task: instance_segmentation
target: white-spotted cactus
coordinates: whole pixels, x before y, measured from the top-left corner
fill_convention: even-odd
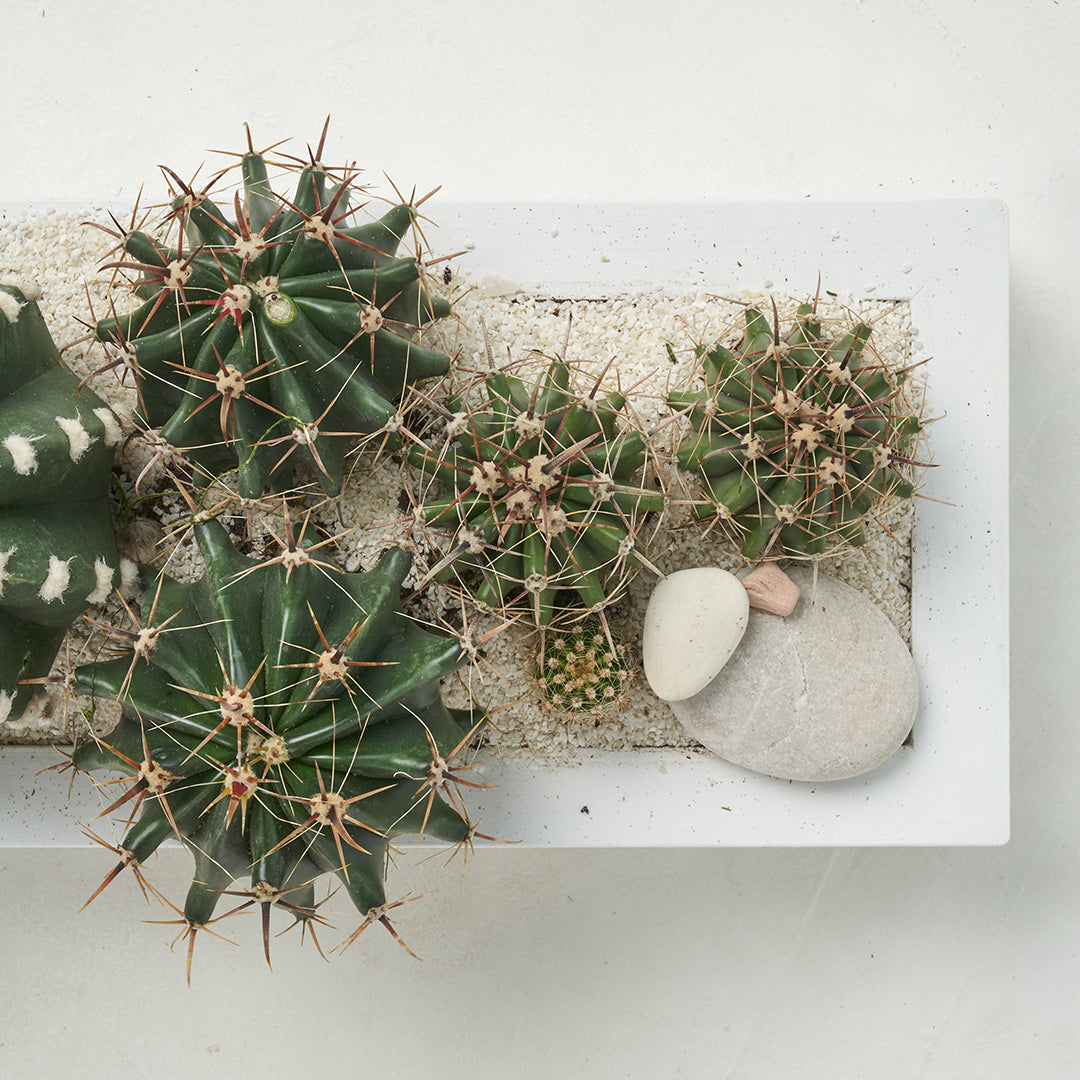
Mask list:
[[[121,429],[112,411],[64,367],[36,303],[35,289],[0,283],[0,722],[19,717],[34,690],[30,682],[47,676],[70,622],[90,604],[103,602],[115,586],[119,567],[110,500],[111,468]]]

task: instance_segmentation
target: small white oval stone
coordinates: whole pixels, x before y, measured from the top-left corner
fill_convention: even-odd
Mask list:
[[[903,744],[915,719],[920,696],[913,657],[888,619],[860,592],[837,580],[820,574],[815,587],[810,572],[794,569],[790,575],[802,587],[802,597],[793,614],[785,618],[757,611],[751,613],[748,629],[732,660],[707,687],[689,699],[672,702],[673,711],[690,734],[714,753],[747,769],[788,780],[822,781],[852,778],[881,764]]]
[[[747,591],[733,574],[719,568],[703,567],[678,571],[667,576],[653,589],[645,615],[642,645],[644,671],[652,691],[662,700],[675,701],[693,696],[709,685],[728,661],[745,633],[749,614],[749,601]]]

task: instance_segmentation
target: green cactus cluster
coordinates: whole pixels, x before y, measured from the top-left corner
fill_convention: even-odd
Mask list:
[[[463,396],[450,399],[441,432],[426,444],[412,447],[408,460],[421,471],[419,505],[428,526],[450,538],[443,561],[459,579],[466,581],[476,602],[494,610],[524,605],[538,626],[549,626],[562,608],[599,611],[617,596],[628,570],[641,564],[637,535],[644,514],[664,509],[664,495],[641,487],[649,450],[644,435],[633,429],[620,431],[617,424],[626,400],[618,391],[599,398],[596,388],[582,395],[574,388],[568,363],[553,361],[532,387],[503,370],[485,376],[481,404],[472,408]]]
[[[117,233],[124,257],[103,267],[117,272],[143,301],[133,309],[98,320],[94,331],[111,355],[107,367],[133,373],[138,385],[140,419],[193,464],[196,482],[204,485],[227,473],[234,475],[242,497],[257,499],[268,485],[281,490],[291,485],[297,464],[307,466],[327,495],[340,492],[348,454],[359,438],[383,430],[392,436],[400,424],[397,407],[406,387],[447,371],[449,357],[418,342],[420,327],[450,311],[446,300],[428,295],[418,260],[397,250],[418,216],[418,204],[401,203],[371,222],[357,223],[363,189],[353,186],[354,170],[331,170],[320,161],[323,140],[307,164],[289,164],[298,175],[291,198],[273,191],[266,155],[253,149],[249,137],[248,151],[240,156],[242,183],[227,209],[217,206],[209,193],[222,174],[199,192],[167,170],[177,187],[164,238],[134,228]],[[168,238],[176,224],[182,228],[174,241]]]
[[[609,630],[597,620],[591,619],[571,628],[547,633],[536,663],[535,679],[544,705],[553,714],[572,720],[586,719],[598,723],[624,700],[635,678],[636,670],[627,644],[612,637]]]
[[[147,577],[141,613],[130,630],[113,630],[126,654],[77,669],[78,691],[119,701],[123,716],[110,735],[78,746],[72,763],[79,770],[114,769],[127,775],[126,788],[105,812],[123,809],[130,824],[115,850],[120,858],[102,887],[129,865],[146,885],[139,868],[164,840],[177,836],[194,854],[194,875],[178,920],[191,948],[227,894],[261,907],[268,962],[270,913],[276,905],[313,932],[322,923],[315,882],[332,874],[363,917],[359,931],[377,921],[391,929],[384,883],[388,845],[400,834],[420,834],[467,846],[475,833],[456,791],[460,784],[478,786],[458,759],[481,721],[473,712],[445,708],[437,682],[465,662],[457,640],[422,629],[402,614],[398,596],[411,559],[400,549],[390,549],[374,569],[354,573],[334,572],[291,538],[277,556],[258,562],[239,554],[222,525],[212,519],[193,527],[207,569],[199,580],[185,585],[167,576]]]
[[[35,687],[49,672],[70,622],[91,604],[104,602],[116,584],[119,567],[110,497],[113,450],[123,435],[114,413],[64,367],[30,288],[0,283],[0,722],[20,718]]]
[[[771,323],[757,308],[747,308],[742,341],[732,350],[720,344],[699,351],[704,363],[705,388],[669,394],[668,405],[688,414],[693,429],[678,450],[678,465],[701,475],[706,497],[694,508],[697,518],[723,521],[740,540],[745,558],[821,555],[841,542],[857,547],[865,541],[864,521],[888,505],[914,495],[909,473],[913,445],[922,427],[920,418],[907,410],[900,388],[904,373],[892,374],[867,349],[872,327],[861,322],[837,337],[824,330],[813,304],[804,304],[783,334],[775,310]]]
[[[78,772],[122,774],[98,783],[119,822],[115,844],[88,830],[117,860],[90,900],[129,867],[143,890],[174,908],[190,961],[197,936],[238,910],[258,908],[267,960],[274,907],[315,936],[329,921],[324,897],[335,884],[361,918],[340,949],[377,921],[396,937],[386,886],[388,854],[397,837],[419,835],[467,848],[477,834],[461,793],[479,785],[469,759],[485,718],[481,708],[453,709],[444,704],[439,682],[481,654],[468,633],[469,604],[537,627],[536,690],[550,713],[598,723],[624,699],[636,674],[629,646],[613,637],[607,613],[636,569],[652,565],[642,538],[644,519],[668,502],[649,474],[653,449],[622,393],[580,388],[566,357],[542,360],[533,377],[493,367],[445,401],[411,387],[449,372],[450,357],[421,343],[423,326],[449,312],[449,303],[429,294],[418,258],[398,254],[425,201],[401,202],[374,220],[356,221],[365,196],[354,171],[324,166],[320,145],[303,161],[248,147],[238,158],[239,180],[221,206],[227,168],[198,191],[168,170],[174,195],[158,230],[116,227],[121,253],[105,265],[125,295],[93,329],[110,358],[102,368],[135,377],[137,416],[158,458],[188,463],[177,484],[204,571],[190,582],[144,566],[141,599],[123,628],[98,622],[109,656],[76,669],[75,690],[119,703],[117,726],[77,744],[69,764]],[[839,542],[862,543],[864,519],[892,501],[912,496],[911,455],[921,427],[893,375],[873,356],[864,322],[835,336],[806,304],[786,329],[750,307],[741,343],[700,349],[705,388],[667,396],[693,429],[676,453],[679,467],[699,473],[706,493],[695,515],[723,521],[738,538],[745,558],[821,554]],[[113,450],[123,436],[114,413],[64,369],[35,303],[13,286],[0,286],[0,722],[18,713],[51,666],[70,620],[111,593],[118,569],[110,491]],[[331,514],[359,441],[392,441],[403,428],[410,438],[404,484],[437,555],[426,579],[462,589],[462,634],[423,629],[401,606],[411,556],[392,547],[367,571],[341,572],[291,531],[290,511],[311,492]],[[249,558],[188,490],[188,477],[201,489],[223,480],[236,487],[249,525],[267,488],[285,493],[285,535]],[[183,904],[174,906],[142,871],[151,855],[171,837],[191,851],[195,868]],[[426,401],[429,427],[403,422],[405,397]],[[271,185],[279,170],[295,178],[286,197]]]

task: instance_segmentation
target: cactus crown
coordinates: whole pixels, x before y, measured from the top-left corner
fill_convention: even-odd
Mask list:
[[[741,538],[743,556],[820,555],[839,541],[857,546],[864,542],[863,521],[895,500],[912,497],[910,448],[922,425],[918,416],[907,411],[900,386],[906,372],[891,372],[866,349],[872,328],[862,321],[835,339],[824,331],[813,304],[801,305],[790,328],[782,334],[774,306],[772,323],[757,308],[747,308],[743,338],[734,350],[719,344],[703,350],[705,389],[668,395],[669,406],[687,411],[693,430],[678,450],[678,464],[702,475],[706,497],[695,509],[696,516],[721,521]]]
[[[110,594],[119,565],[109,497],[114,448],[122,434],[112,411],[63,367],[31,290],[0,283],[0,511],[0,721],[19,718],[32,693],[32,683],[44,680],[60,647],[68,624],[90,604],[103,602]]]
[[[210,191],[226,170],[199,192],[166,169],[177,189],[162,239],[135,228],[119,233],[124,258],[104,266],[122,274],[144,302],[134,310],[100,320],[94,330],[112,357],[105,367],[135,374],[143,420],[196,465],[196,482],[203,483],[234,470],[242,497],[257,498],[267,486],[287,487],[297,463],[307,465],[327,494],[341,490],[345,456],[358,437],[394,427],[397,401],[407,385],[447,371],[448,357],[417,342],[420,326],[450,311],[445,301],[428,296],[417,259],[396,254],[423,201],[391,207],[380,219],[355,225],[355,169],[330,170],[320,161],[323,139],[308,163],[284,162],[299,175],[291,198],[275,193],[271,186],[266,155],[252,148],[249,135],[248,151],[241,156],[242,187],[232,197],[233,218],[212,201]],[[172,225],[180,226],[179,236],[169,240]]]
[[[450,399],[442,432],[426,445],[413,447],[408,460],[421,470],[420,507],[428,524],[451,539],[442,566],[450,565],[471,590],[470,572],[480,576],[473,593],[475,601],[494,609],[513,604],[526,604],[538,625],[548,626],[557,615],[561,592],[576,609],[600,610],[617,596],[628,570],[639,563],[636,540],[640,514],[663,508],[663,497],[640,486],[648,451],[641,432],[616,429],[625,401],[617,391],[601,398],[596,387],[585,395],[574,390],[569,366],[562,360],[553,362],[530,389],[519,377],[498,370],[485,376],[480,407],[469,408],[464,397]],[[431,485],[440,483],[446,494],[436,497]]]
[[[300,546],[257,564],[237,553],[221,524],[212,520],[194,527],[207,570],[191,585],[162,576],[149,584],[133,631],[115,631],[130,653],[77,669],[77,689],[119,701],[123,717],[108,738],[79,745],[73,763],[77,769],[117,768],[129,776],[129,785],[105,813],[134,801],[138,814],[115,849],[120,859],[102,887],[128,865],[138,869],[163,840],[177,835],[194,854],[195,872],[179,920],[191,946],[236,878],[251,878],[239,895],[262,907],[264,944],[269,962],[269,909],[276,904],[313,931],[320,918],[314,884],[322,874],[334,874],[365,920],[345,945],[374,920],[388,926],[384,876],[388,843],[399,834],[417,833],[468,845],[474,833],[456,790],[464,767],[454,763],[478,725],[471,713],[444,707],[437,681],[463,663],[457,641],[421,629],[403,615],[397,599],[410,559],[401,549],[390,549],[370,572],[330,574]]]

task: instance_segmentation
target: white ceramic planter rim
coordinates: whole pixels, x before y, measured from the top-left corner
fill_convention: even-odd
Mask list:
[[[814,293],[820,271],[824,289],[844,294],[908,300],[929,364],[931,414],[948,416],[932,430],[932,452],[940,467],[929,472],[917,510],[913,570],[913,649],[922,688],[913,744],[864,777],[831,784],[798,784],[750,774],[705,753],[676,750],[582,752],[569,764],[549,764],[539,758],[489,762],[485,780],[499,785],[469,800],[483,831],[530,846],[644,846],[971,845],[1004,843],[1009,836],[1008,557],[1008,243],[1005,205],[990,201],[805,203],[473,204],[432,207],[441,225],[427,236],[439,253],[467,249],[470,272],[532,295],[583,298],[623,295],[637,291],[702,289],[726,295],[764,287],[802,297]],[[59,760],[54,750],[5,747],[0,748],[0,845],[83,846],[80,826],[101,808],[83,780],[68,804],[66,775],[36,771]]]

